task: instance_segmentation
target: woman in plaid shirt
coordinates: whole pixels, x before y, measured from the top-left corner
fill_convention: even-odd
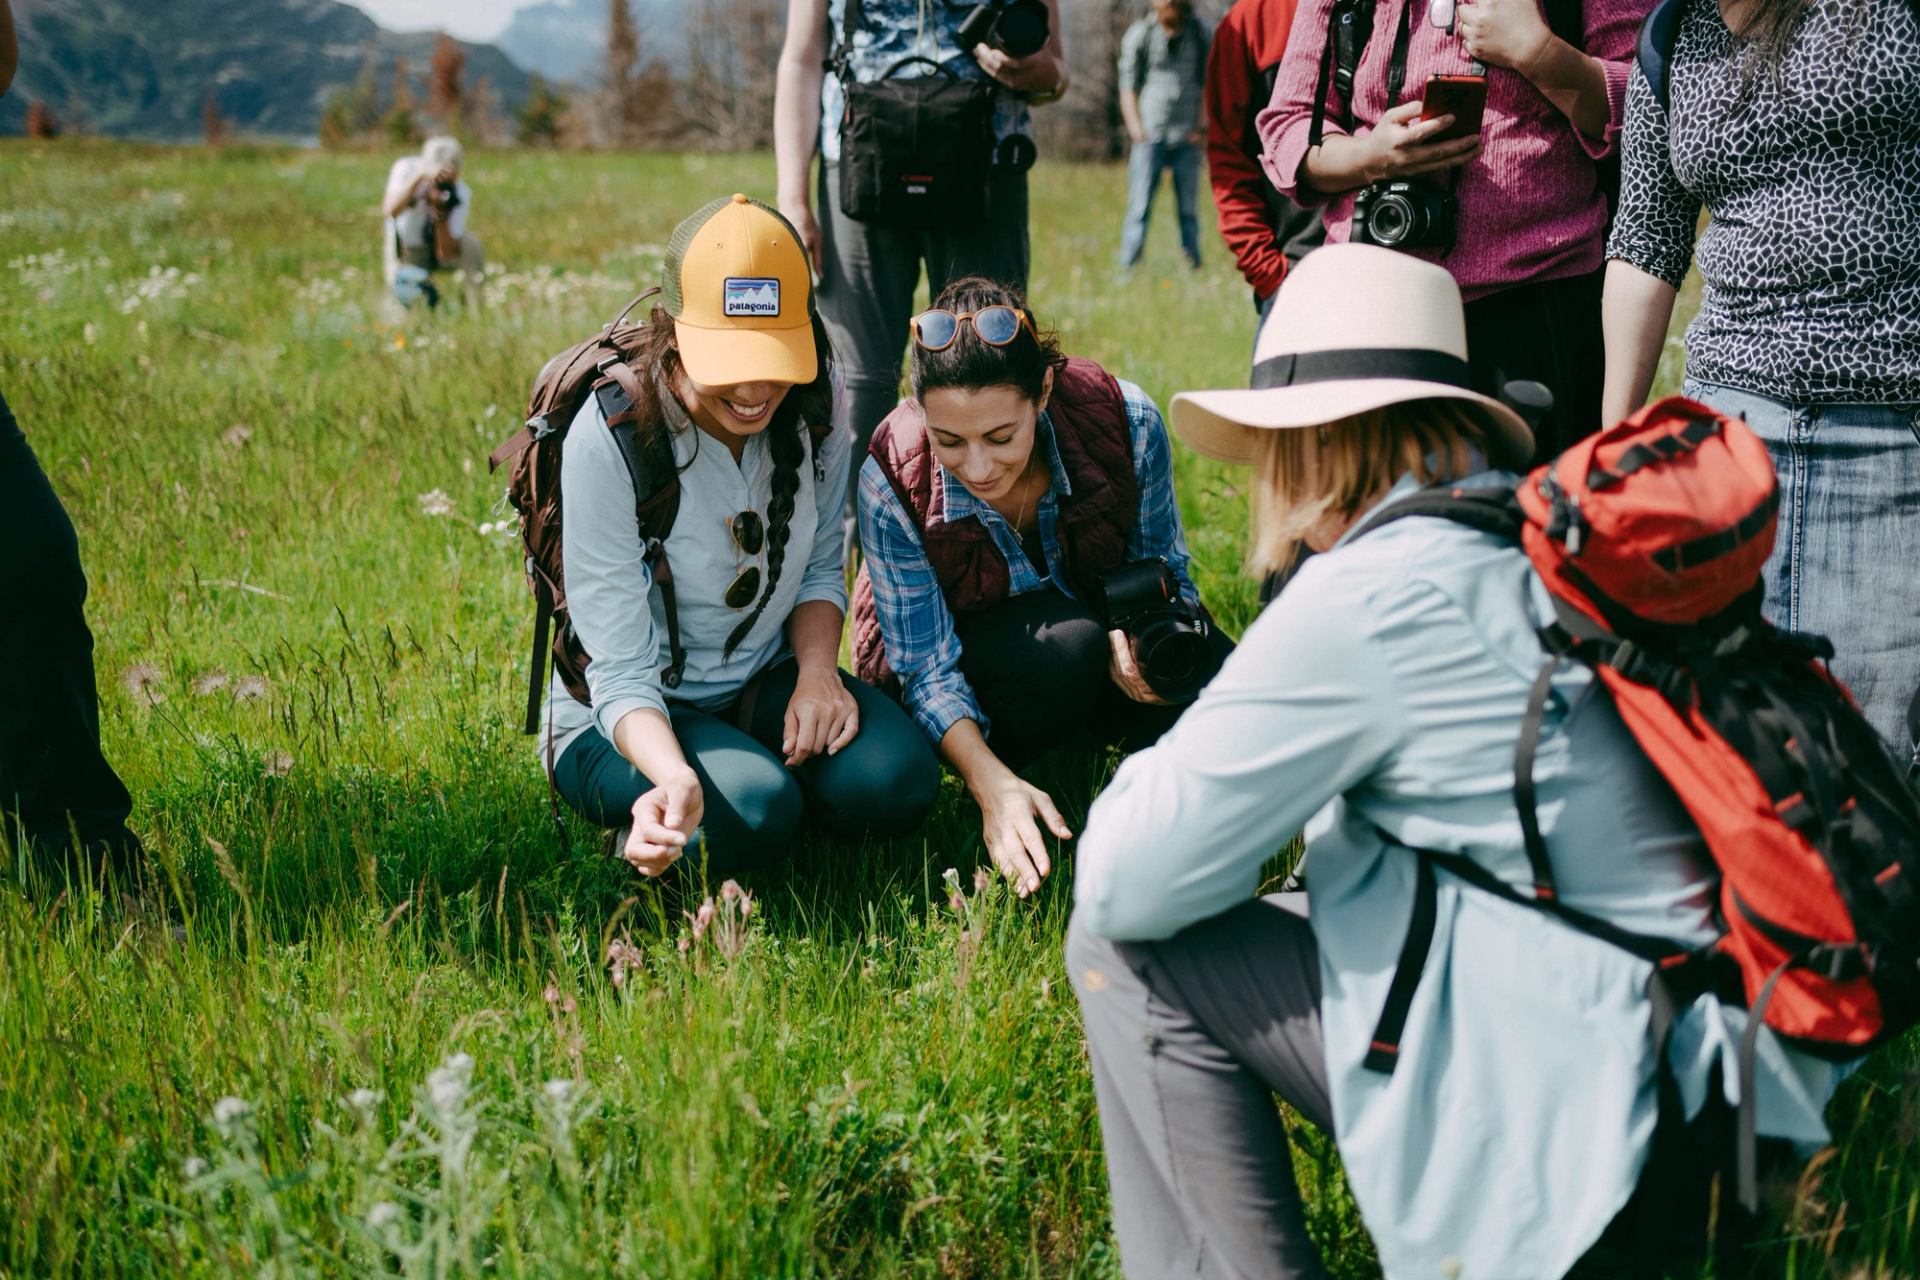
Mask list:
[[[1160,737],[1182,710],[1153,692],[1126,632],[1111,627],[1101,603],[1106,575],[1126,565],[1159,560],[1186,607],[1201,614],[1213,671],[1233,646],[1200,609],[1173,489],[1170,446],[1161,414],[1143,390],[1088,361],[1064,357],[1053,334],[1040,332],[1017,290],[975,276],[956,282],[912,322],[912,397],[902,402],[876,432],[859,477],[859,516],[865,557],[852,613],[855,666],[861,677],[895,692],[981,806],[987,850],[1023,896],[1051,869],[1041,826],[1060,839],[1072,835],[1050,797],[1015,772],[1045,750],[1077,740],[1138,748]]]

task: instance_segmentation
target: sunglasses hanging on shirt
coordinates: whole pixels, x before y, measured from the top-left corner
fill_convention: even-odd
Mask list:
[[[765,544],[765,524],[759,513],[750,509],[726,520],[733,541],[740,552],[749,557],[759,556]],[[728,607],[736,610],[743,609],[753,602],[759,591],[761,572],[758,565],[749,563],[728,587],[722,598]]]

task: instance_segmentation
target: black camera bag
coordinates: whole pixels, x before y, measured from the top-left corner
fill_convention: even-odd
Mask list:
[[[860,82],[852,74],[851,53],[862,10],[861,0],[846,0],[843,40],[832,65],[844,92],[844,110],[841,124],[840,187],[841,211],[856,221],[907,227],[925,227],[983,220],[987,216],[990,174],[994,159],[994,85],[988,81],[963,79],[928,57],[904,57],[876,81]],[[901,77],[896,73],[910,66],[925,68],[927,73]]]

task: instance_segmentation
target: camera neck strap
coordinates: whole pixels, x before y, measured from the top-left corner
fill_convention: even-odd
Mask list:
[[[1371,0],[1336,0],[1329,13],[1327,34],[1321,56],[1313,104],[1308,143],[1310,148],[1322,145],[1329,90],[1337,84],[1343,95],[1342,125],[1350,132],[1356,121],[1353,102],[1356,91],[1358,67],[1372,32]],[[1417,0],[1403,0],[1390,57],[1387,90],[1388,107],[1392,107],[1405,86],[1412,27],[1412,16]]]
[[[1416,348],[1352,348],[1278,354],[1255,363],[1249,385],[1250,390],[1263,390],[1325,382],[1394,379],[1433,383],[1465,389],[1473,389],[1468,362],[1443,350]]]

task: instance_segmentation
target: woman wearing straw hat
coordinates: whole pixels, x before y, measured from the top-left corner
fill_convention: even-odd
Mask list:
[[[1457,852],[1512,881],[1529,865],[1513,798],[1515,748],[1552,603],[1521,549],[1450,520],[1408,517],[1354,538],[1370,515],[1422,487],[1509,488],[1532,449],[1526,426],[1509,408],[1470,389],[1459,290],[1443,268],[1373,246],[1333,245],[1291,272],[1260,335],[1252,389],[1181,394],[1173,402],[1174,428],[1202,454],[1254,467],[1254,568],[1285,565],[1303,545],[1316,551],[1195,703],[1160,743],[1128,761],[1094,807],[1082,837],[1067,961],[1086,1019],[1123,1263],[1131,1276],[1321,1276],[1321,1263],[1306,1233],[1274,1092],[1335,1138],[1355,1198],[1388,1276],[1563,1276],[1629,1217],[1642,1171],[1672,1164],[1650,1156],[1657,1108],[1645,961],[1439,873],[1433,941],[1393,1056],[1373,1045],[1416,899],[1416,846]],[[1694,946],[1714,939],[1712,868],[1687,817],[1582,666],[1566,663],[1555,677],[1535,770],[1540,813],[1566,905],[1635,930]],[[1823,1140],[1818,1075],[1802,1080],[1764,1036],[1757,1115],[1762,1133]],[[1699,1107],[1725,1036],[1710,999],[1681,1011],[1668,1054],[1682,1097]],[[1262,864],[1305,827],[1311,891],[1254,898]]]

